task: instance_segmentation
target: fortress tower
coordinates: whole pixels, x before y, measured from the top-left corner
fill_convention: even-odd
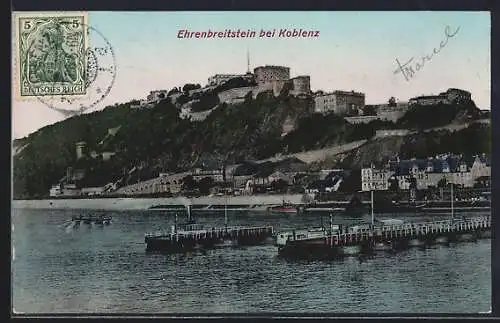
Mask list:
[[[267,65],[265,66],[261,66],[254,69],[254,73],[258,84],[263,84],[278,81],[278,82],[287,81],[290,79],[290,68],[281,66],[271,66]]]
[[[310,84],[310,76],[298,76],[291,79],[293,87],[290,93],[294,95],[307,95],[311,93]]]

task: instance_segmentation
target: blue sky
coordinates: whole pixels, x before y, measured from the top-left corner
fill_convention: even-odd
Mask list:
[[[436,94],[450,87],[462,88],[470,91],[479,108],[490,108],[490,17],[488,12],[353,12],[90,12],[88,22],[109,40],[116,54],[117,78],[112,91],[99,107],[145,97],[151,89],[167,89],[190,82],[205,84],[209,76],[216,73],[245,73],[247,63],[246,54],[249,49],[251,69],[261,65],[283,65],[291,68],[291,75],[310,75],[312,90],[357,90],[365,93],[367,105],[385,102],[391,95],[404,102],[413,96],[424,94]],[[234,29],[254,30],[291,29],[320,30],[320,37],[308,39],[285,38],[199,39],[177,39],[178,29],[196,31]],[[45,125],[62,120],[62,116],[40,104],[13,101],[13,133],[15,137],[23,136]],[[397,59],[403,63],[413,57],[417,60],[433,51],[446,38],[445,31],[446,25],[453,31],[460,28],[456,35],[448,40],[448,44],[408,81],[400,74],[394,74]]]

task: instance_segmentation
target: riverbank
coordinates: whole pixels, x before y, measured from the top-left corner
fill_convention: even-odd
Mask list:
[[[259,206],[269,206],[282,204],[284,200],[290,203],[297,204],[304,203],[304,196],[301,194],[290,194],[288,195],[263,195],[220,197],[210,197],[188,198],[184,197],[168,198],[110,198],[70,199],[55,199],[33,200],[15,200],[11,203],[13,208],[44,209],[78,209],[101,210],[145,210],[157,205],[223,205],[234,206],[238,205]]]

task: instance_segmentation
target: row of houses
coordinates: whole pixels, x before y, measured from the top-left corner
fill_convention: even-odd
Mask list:
[[[299,167],[298,163],[291,161],[277,163],[243,164],[231,169],[206,169],[198,168],[188,172],[169,174],[160,173],[158,177],[119,188],[115,193],[128,195],[166,193],[178,194],[182,192],[185,179],[190,176],[194,181],[199,182],[206,178],[210,178],[213,186],[212,192],[217,192],[229,188],[242,194],[251,194],[281,190],[285,190],[291,187],[300,187],[304,193],[312,194],[334,192],[339,191],[342,184],[352,175],[352,171],[343,169],[325,170],[314,172]],[[490,160],[484,155],[467,159],[460,156],[445,155],[424,159],[398,160],[391,160],[384,167],[378,168],[372,165],[361,170],[361,191],[374,191],[392,190],[391,183],[395,182],[400,190],[409,190],[413,178],[416,185],[415,189],[420,190],[439,186],[442,181],[464,187],[473,187],[478,184],[490,186],[491,170]],[[85,188],[79,189],[70,185],[55,185],[51,190],[51,196],[66,195],[98,195],[103,193],[103,188]]]
[[[399,189],[408,190],[411,184],[411,179],[415,179],[417,190],[438,186],[440,182],[448,183],[457,185],[461,187],[474,187],[478,182],[491,177],[491,167],[489,159],[485,154],[469,158],[453,155],[443,155],[422,159],[398,160],[391,160],[382,168],[377,168],[373,165],[366,167],[361,170],[361,182],[362,191],[379,190],[389,190],[392,180],[397,183]]]
[[[395,180],[399,189],[404,190],[410,189],[411,179],[415,179],[418,190],[439,186],[440,181],[462,187],[473,187],[479,184],[489,186],[491,177],[491,164],[489,159],[485,154],[468,157],[457,155],[444,154],[424,159],[397,160],[390,160],[383,168],[378,169],[372,165],[361,170],[361,191],[380,190],[389,190],[391,181]],[[233,183],[234,189],[251,190],[256,187],[272,187],[274,182],[280,181],[290,186],[300,186],[304,188],[306,193],[336,192],[341,188],[341,184],[347,180],[354,173],[350,170],[339,169],[311,172],[298,161],[285,160],[274,165],[270,163],[267,168],[261,165],[259,170],[242,165],[226,175],[226,180]],[[223,175],[219,173],[218,177],[214,177],[214,182],[222,181]]]
[[[65,196],[70,196],[74,197],[79,196],[93,196],[102,195],[105,191],[105,187],[84,187],[80,188],[75,184],[67,184],[59,183],[61,184],[56,184],[51,187],[48,194],[52,197]]]
[[[228,189],[243,194],[250,194],[273,191],[278,188],[285,189],[291,186],[301,187],[306,192],[312,193],[336,191],[346,176],[346,170],[325,170],[314,172],[307,170],[307,164],[295,158],[289,158],[281,161],[256,163],[249,162],[226,168],[222,167],[194,168],[192,171],[172,174],[160,173],[158,177],[119,188],[115,193],[132,195],[137,194],[168,193],[177,194],[183,191],[183,184],[187,177],[191,177],[196,183],[208,178],[213,186],[212,193]]]

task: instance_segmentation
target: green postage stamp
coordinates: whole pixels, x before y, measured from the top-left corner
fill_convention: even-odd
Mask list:
[[[86,96],[86,89],[87,67],[86,54],[88,43],[87,20],[87,14],[83,12],[57,12],[51,13],[41,12],[39,13],[15,13],[13,18],[16,32],[14,41],[17,52],[16,58],[17,94],[17,99],[47,96]]]

